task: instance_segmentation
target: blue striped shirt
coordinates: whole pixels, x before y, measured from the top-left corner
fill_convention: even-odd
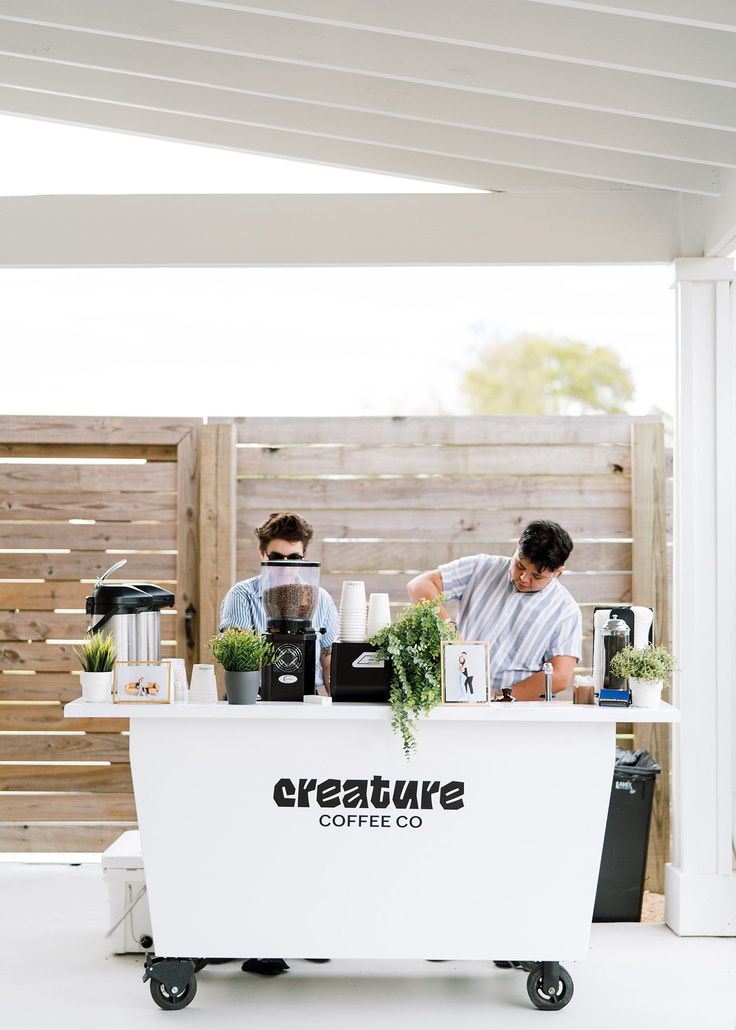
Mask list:
[[[477,554],[439,566],[446,599],[459,601],[458,636],[465,640],[489,640],[490,646],[491,690],[498,691],[514,684],[541,670],[543,663],[556,656],[574,656],[579,662],[582,656],[582,621],[580,611],[574,599],[556,577],[539,591],[521,592],[516,589],[510,576],[511,558]]]
[[[261,576],[257,576],[237,583],[227,593],[221,604],[219,631],[229,627],[252,628],[261,633],[265,633],[267,620],[263,605]],[[316,651],[316,685],[324,684],[320,659],[320,652],[331,648],[337,636],[339,627],[339,618],[335,605],[330,596],[324,589],[320,588],[317,605],[312,623],[317,632],[318,647]],[[319,633],[322,628],[327,631],[323,634]]]

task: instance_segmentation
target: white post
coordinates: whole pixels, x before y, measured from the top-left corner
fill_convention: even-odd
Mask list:
[[[682,721],[673,731],[673,861],[666,868],[666,922],[678,935],[736,935],[736,877],[733,866],[736,706],[733,699],[736,626],[736,357],[733,261],[721,258],[681,259],[674,263],[677,298],[677,408],[675,430],[675,482],[673,640],[681,671],[675,678],[672,701],[681,709]]]

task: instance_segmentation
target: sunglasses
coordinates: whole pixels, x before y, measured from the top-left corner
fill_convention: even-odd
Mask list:
[[[269,552],[266,556],[269,561],[290,560],[302,560],[305,555],[298,553],[293,553],[286,555],[276,552]]]

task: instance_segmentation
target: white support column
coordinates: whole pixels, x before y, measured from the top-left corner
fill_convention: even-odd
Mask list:
[[[734,668],[736,629],[736,348],[733,263],[730,259],[706,258],[675,261],[678,320],[677,359],[678,389],[675,448],[674,597],[674,648],[681,670],[674,683],[673,700],[682,712],[682,721],[673,731],[673,860],[666,868],[666,922],[679,935],[736,935],[736,877],[733,866],[734,809],[736,778],[736,713]]]

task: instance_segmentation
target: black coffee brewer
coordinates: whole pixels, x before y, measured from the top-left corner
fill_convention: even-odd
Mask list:
[[[306,560],[264,560],[261,564],[261,577],[264,609],[267,617],[267,633],[276,653],[273,663],[264,667],[262,673],[261,698],[265,701],[302,701],[305,694],[315,694],[315,678],[317,634],[312,624],[312,618],[316,609],[319,595],[320,563]]]

